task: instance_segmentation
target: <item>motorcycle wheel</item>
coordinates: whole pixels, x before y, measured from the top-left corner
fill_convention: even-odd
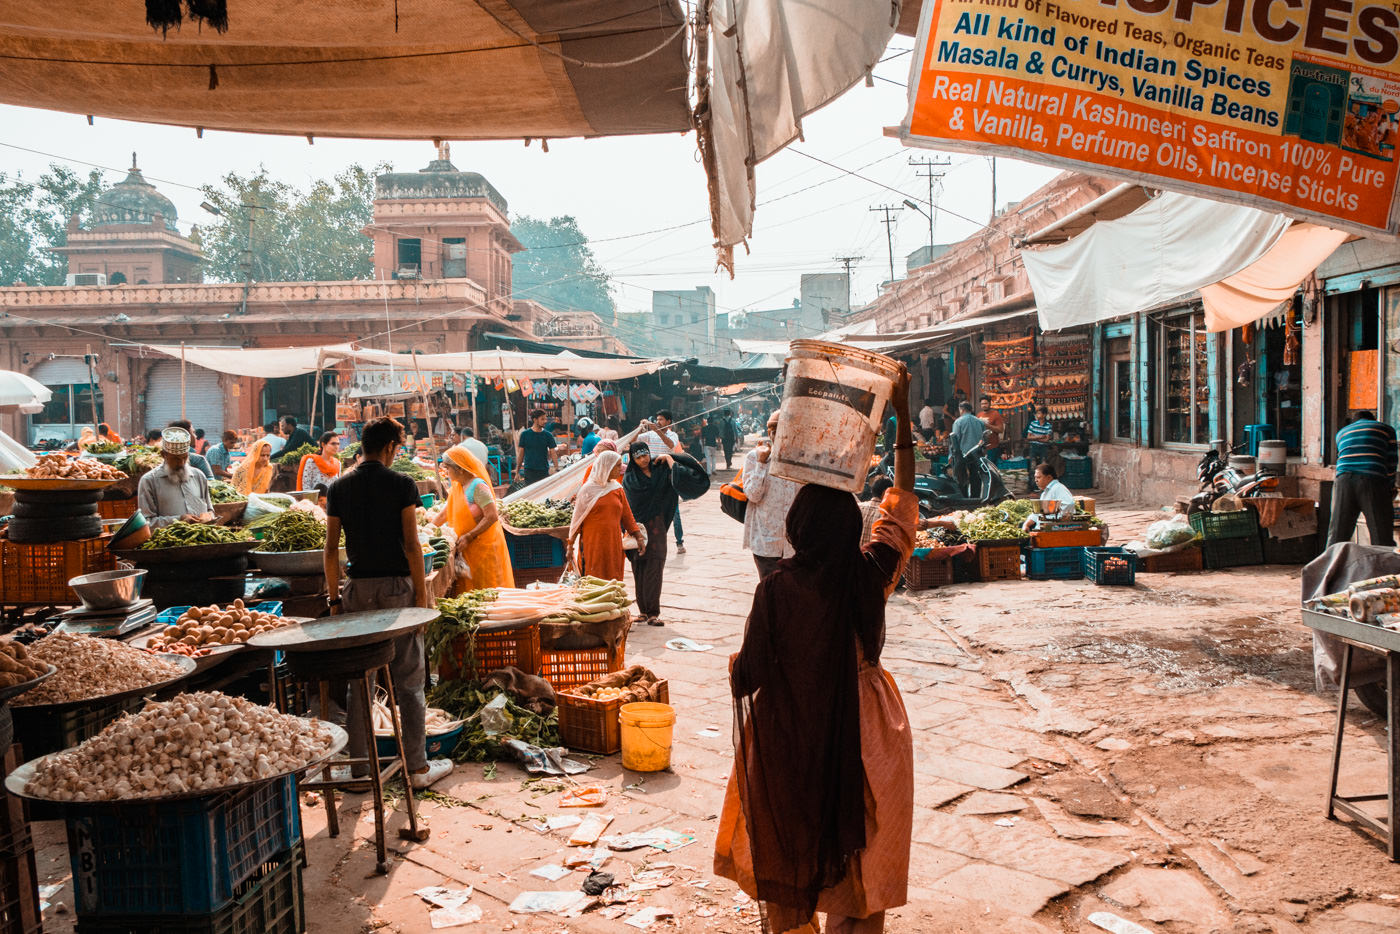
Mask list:
[[[1387,700],[1388,694],[1384,682],[1376,682],[1354,687],[1354,692],[1358,699],[1371,711],[1379,717],[1383,718],[1387,717]]]

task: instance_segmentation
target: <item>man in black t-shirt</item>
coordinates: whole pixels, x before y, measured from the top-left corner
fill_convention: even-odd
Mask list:
[[[327,492],[327,541],[323,560],[330,613],[433,605],[427,590],[424,562],[418,538],[416,510],[421,501],[414,480],[389,468],[404,440],[403,428],[391,418],[376,418],[367,424],[361,436],[362,463],[333,482]],[[425,729],[425,691],[426,675],[423,631],[395,638],[395,655],[390,667],[403,730],[403,745],[413,788],[425,788],[452,771],[450,759],[427,760]],[[359,717],[350,716],[347,723],[350,758],[365,758],[370,740]],[[348,579],[340,587],[339,540],[342,529],[345,533]],[[360,711],[362,683],[351,683],[351,711]]]
[[[549,476],[551,465],[557,462],[556,440],[554,435],[545,428],[547,416],[542,410],[537,409],[530,412],[531,427],[521,430],[517,441],[519,460],[519,475],[527,486],[532,484]]]

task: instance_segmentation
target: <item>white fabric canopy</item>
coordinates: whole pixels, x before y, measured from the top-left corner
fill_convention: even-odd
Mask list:
[[[1224,331],[1255,322],[1273,312],[1283,303],[1291,300],[1299,285],[1351,235],[1345,232],[1309,223],[1298,223],[1289,228],[1261,258],[1241,272],[1201,289],[1207,331]]]
[[[712,138],[714,164],[710,181],[714,228],[723,263],[733,246],[746,240],[752,230],[755,196],[754,167],[802,135],[801,119],[838,96],[866,75],[883,55],[897,23],[900,4],[882,0],[824,0],[820,4],[798,0],[716,0],[710,5],[713,79],[709,98],[710,114],[701,113]]]
[[[14,371],[0,370],[0,407],[20,407],[33,409],[51,401],[52,393],[50,389],[27,375]]]
[[[1278,240],[1292,221],[1283,215],[1167,192],[1121,219],[1094,224],[1088,231],[1061,245],[1034,251],[1020,251],[1036,298],[1041,329],[1053,331],[1132,314],[1161,304],[1237,274],[1263,256]]]
[[[318,361],[323,350],[332,349],[317,346],[290,348],[198,348],[150,344],[136,345],[179,359],[183,356],[186,363],[218,372],[265,379],[290,377],[314,373],[318,368]]]

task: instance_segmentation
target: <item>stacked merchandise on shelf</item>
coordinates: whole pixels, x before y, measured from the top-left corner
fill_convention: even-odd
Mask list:
[[[998,411],[1005,412],[1032,405],[1035,400],[1035,339],[1033,335],[984,341],[983,390],[991,399],[992,407]]]
[[[1091,345],[1088,337],[1082,335],[1041,334],[1036,396],[1039,404],[1047,406],[1051,422],[1088,420],[1090,405],[1090,369]]]

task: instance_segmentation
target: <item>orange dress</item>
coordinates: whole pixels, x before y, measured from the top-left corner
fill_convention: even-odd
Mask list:
[[[893,679],[880,665],[861,660],[858,678],[862,764],[865,772],[865,848],[854,856],[845,879],[820,894],[818,910],[846,918],[865,918],[906,903],[912,833],[914,780],[912,735],[905,708]],[[714,865],[715,873],[736,882],[752,898],[757,896],[749,838],[742,802],[740,784],[732,770],[718,826]],[[888,492],[881,506],[885,513],[875,522],[871,540],[898,549],[903,567],[913,550],[913,530],[917,517],[917,498],[910,492],[895,489]],[[821,930],[813,924],[791,929],[805,934]]]
[[[629,504],[622,490],[616,489],[605,494],[597,500],[581,524],[579,531],[579,548],[583,574],[605,580],[623,580],[625,558],[622,542],[622,532],[635,534],[638,528]]]

